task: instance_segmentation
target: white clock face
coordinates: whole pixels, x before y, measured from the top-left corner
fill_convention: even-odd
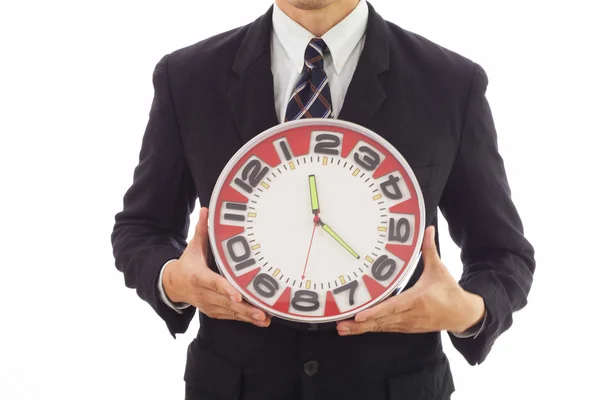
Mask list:
[[[401,289],[407,282],[417,262],[423,231],[424,206],[417,182],[408,165],[396,150],[379,136],[357,125],[337,120],[310,119],[283,124],[262,133],[239,150],[223,171],[211,198],[209,231],[214,254],[221,272],[251,303],[276,316],[295,321],[316,323],[345,319],[380,301],[396,289]]]

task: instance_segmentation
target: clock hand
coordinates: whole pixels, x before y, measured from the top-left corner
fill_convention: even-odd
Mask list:
[[[319,203],[316,183],[316,179],[315,175],[309,175],[309,185],[311,201],[311,206],[313,214],[317,215],[317,217],[320,211],[319,207]]]
[[[361,257],[333,231],[328,225],[323,223],[319,216],[320,209],[315,174],[309,176],[309,185],[311,201],[311,206],[313,214],[315,214],[314,222],[316,227],[317,224],[322,226],[325,231],[331,236],[354,257],[358,259]],[[311,241],[312,244],[312,238]],[[306,271],[306,265],[305,268]]]
[[[305,264],[301,278],[302,278],[303,281],[305,278],[305,274],[307,267],[310,254],[314,237],[315,231],[320,221],[319,217],[317,212],[313,220],[313,224],[314,223],[310,241],[308,250],[305,262]]]
[[[319,219],[319,223],[328,234],[334,239],[344,248],[354,257],[357,259],[361,258],[360,257],[347,243],[342,240],[340,236],[335,233],[328,225],[324,223]]]

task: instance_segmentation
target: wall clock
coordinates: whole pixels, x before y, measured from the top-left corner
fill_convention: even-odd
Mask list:
[[[362,310],[374,305],[405,286],[413,272],[420,256],[425,214],[422,194],[415,176],[406,161],[392,145],[370,130],[349,122],[332,119],[306,119],[278,125],[253,138],[234,155],[222,172],[212,194],[209,209],[209,235],[214,256],[221,273],[240,291],[248,302],[277,317],[297,322],[324,323],[348,318]]]

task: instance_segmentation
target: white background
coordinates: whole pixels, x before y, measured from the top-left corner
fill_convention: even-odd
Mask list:
[[[0,399],[183,399],[182,378],[186,347],[198,328],[195,320],[187,334],[173,341],[160,318],[124,284],[122,274],[115,269],[110,240],[114,214],[121,209],[123,193],[130,186],[152,97],[151,74],[156,63],[164,54],[225,30],[248,23],[266,11],[271,0],[177,1],[44,1],[1,1],[0,6],[0,250]],[[512,190],[529,238],[537,250],[538,267],[528,307],[516,314],[514,326],[498,340],[487,360],[480,366],[470,367],[452,347],[444,333],[444,343],[452,365],[457,391],[452,399],[600,399],[598,384],[598,282],[597,231],[599,103],[599,27],[592,1],[413,1],[371,0],[383,17],[481,63],[490,77],[489,94]],[[441,225],[443,259],[458,279],[460,272],[459,253]],[[197,222],[197,208],[191,223]]]

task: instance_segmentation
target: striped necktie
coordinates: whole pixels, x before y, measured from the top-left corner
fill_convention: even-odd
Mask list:
[[[319,38],[313,38],[307,47],[305,54],[305,64],[301,76],[297,85],[290,98],[287,109],[285,121],[289,121],[306,118],[328,118],[332,117],[331,95],[327,76],[324,70],[324,62],[323,57],[326,47],[325,42]]]

